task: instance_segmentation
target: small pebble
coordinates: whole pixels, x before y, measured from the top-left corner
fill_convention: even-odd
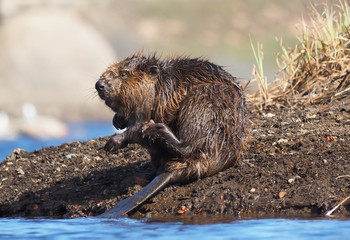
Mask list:
[[[281,191],[278,195],[280,199],[284,197],[286,194],[286,192],[285,191]]]
[[[293,177],[289,179],[288,178],[288,183],[291,184],[297,179],[302,178],[298,175],[297,175]]]
[[[17,169],[16,170],[17,174],[22,175],[24,175],[24,171],[20,168],[19,168]]]

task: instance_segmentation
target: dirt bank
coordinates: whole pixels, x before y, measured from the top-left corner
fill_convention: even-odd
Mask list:
[[[233,168],[214,176],[182,186],[175,185],[167,188],[130,215],[134,217],[161,217],[228,214],[232,216],[273,216],[277,217],[322,215],[350,194],[350,98],[325,105],[308,106],[303,109],[282,109],[275,108],[262,112],[251,110],[249,116],[251,123],[251,137],[244,161]],[[13,151],[0,165],[0,217],[19,216],[31,217],[42,216],[71,218],[72,217],[97,215],[114,206],[118,201],[131,195],[142,188],[138,185],[130,186],[123,180],[134,173],[150,170],[149,155],[135,144],[114,154],[106,155],[103,148],[107,138],[80,142],[69,143],[54,147],[45,148],[31,153],[20,150]],[[350,216],[350,200],[333,213],[339,217]]]

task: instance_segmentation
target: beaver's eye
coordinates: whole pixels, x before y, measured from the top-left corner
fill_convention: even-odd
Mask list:
[[[119,77],[123,79],[131,78],[133,75],[133,71],[131,69],[125,68],[121,68],[123,69],[119,69]]]
[[[120,73],[120,77],[123,78],[124,78],[128,77],[128,73],[125,71],[121,71]]]

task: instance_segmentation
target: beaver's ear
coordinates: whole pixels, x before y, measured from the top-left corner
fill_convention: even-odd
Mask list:
[[[154,76],[158,75],[160,71],[158,66],[154,65],[149,68],[149,73]]]

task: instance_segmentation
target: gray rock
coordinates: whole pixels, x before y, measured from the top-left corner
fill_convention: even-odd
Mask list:
[[[116,60],[114,50],[102,35],[90,24],[79,16],[76,12],[57,8],[38,7],[27,9],[2,20],[0,27],[0,109],[16,116],[20,115],[22,103],[29,101],[36,106],[40,114],[49,115],[65,119],[100,118],[111,114],[102,104],[95,96],[94,84],[101,72],[112,62]]]

